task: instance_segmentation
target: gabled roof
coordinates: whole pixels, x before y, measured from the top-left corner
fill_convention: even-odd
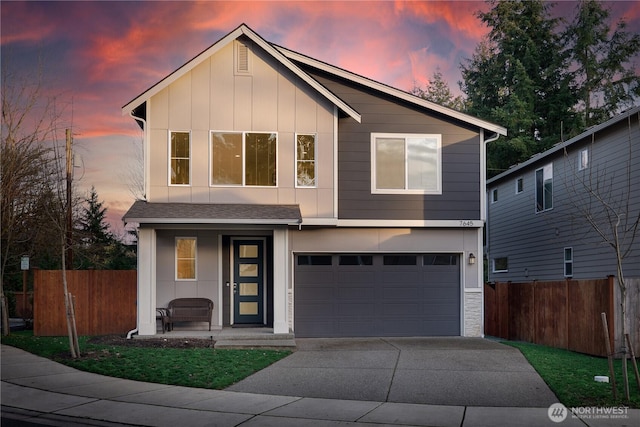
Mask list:
[[[334,94],[302,70],[296,65],[277,50],[274,46],[263,39],[246,25],[243,24],[234,30],[166,77],[122,107],[122,114],[127,115],[137,107],[156,94],[199,65],[212,55],[242,35],[246,36],[284,66],[308,84],[332,103],[359,123],[361,120],[360,114]]]
[[[321,70],[350,81],[416,105],[503,136],[507,136],[507,130],[503,127],[437,104],[384,84],[367,78],[268,42],[261,37],[246,25],[242,24],[234,30],[179,68],[122,107],[122,114],[127,115],[147,100],[196,67],[212,55],[239,37],[243,35],[249,38],[280,63],[308,84],[319,93],[353,119],[360,123],[361,115],[353,108],[295,64],[301,63]]]
[[[489,185],[524,169],[531,165],[555,154],[559,152],[563,152],[569,146],[595,134],[600,131],[609,127],[635,114],[640,114],[640,106],[630,109],[598,125],[593,126],[582,133],[564,142],[557,143],[551,148],[541,153],[536,154],[527,160],[519,164],[513,166],[506,171],[488,180],[486,185]]]
[[[476,126],[504,136],[507,136],[507,129],[500,126],[432,102],[398,89],[321,61],[301,54],[280,46],[274,45],[276,49],[290,59],[297,62],[305,64],[328,73],[384,93],[419,106]]]

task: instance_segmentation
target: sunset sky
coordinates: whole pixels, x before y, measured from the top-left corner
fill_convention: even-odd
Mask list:
[[[474,49],[487,30],[473,14],[478,10],[488,10],[487,4],[479,1],[303,1],[293,2],[199,1],[106,1],[40,2],[3,0],[0,4],[2,66],[36,75],[40,68],[43,74],[44,95],[55,96],[58,107],[64,112],[61,127],[73,127],[76,156],[76,178],[79,191],[86,193],[93,184],[108,209],[108,219],[117,233],[123,229],[121,218],[132,202],[130,169],[137,166],[135,153],[140,150],[142,132],[133,120],[121,115],[121,107],[242,23],[246,24],[268,41],[407,91],[416,83],[423,88],[438,67],[452,88],[457,90],[460,77],[459,65],[466,58],[470,58]],[[611,8],[612,24],[625,17],[629,31],[640,33],[640,2],[634,1],[604,2]],[[555,14],[572,17],[576,2],[560,1]],[[58,138],[64,141],[64,128]]]

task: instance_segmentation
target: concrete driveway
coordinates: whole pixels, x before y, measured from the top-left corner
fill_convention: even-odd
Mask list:
[[[226,390],[253,393],[320,398],[439,405],[486,406],[501,407],[534,407],[547,408],[558,400],[541,378],[517,349],[487,339],[458,337],[426,338],[296,339],[297,352],[229,388]]]

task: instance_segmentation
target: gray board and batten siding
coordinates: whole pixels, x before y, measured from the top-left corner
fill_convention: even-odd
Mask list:
[[[608,122],[555,147],[488,181],[487,187],[488,203],[487,244],[486,251],[489,258],[489,281],[508,281],[557,280],[565,277],[564,262],[564,248],[573,248],[572,279],[589,279],[617,275],[615,254],[610,246],[606,244],[588,224],[584,215],[578,211],[577,206],[588,209],[600,218],[599,223],[607,228],[602,204],[592,199],[590,205],[583,184],[599,190],[609,202],[619,207],[628,203],[628,217],[632,222],[640,213],[640,124],[638,118],[640,108],[636,108],[622,118]],[[553,208],[536,213],[536,170],[550,164],[553,168]],[[626,277],[640,277],[640,229],[623,266]],[[508,271],[493,272],[491,259],[508,257]],[[588,166],[580,170],[579,157],[584,149],[588,150]],[[517,193],[517,179],[522,179],[522,192]],[[497,190],[497,201],[493,201],[493,190]],[[628,159],[632,162],[627,170]]]
[[[340,219],[421,220],[448,220],[457,219],[480,220],[480,143],[479,130],[461,122],[457,122],[438,113],[424,109],[375,90],[327,74],[310,67],[302,68],[361,114],[362,122],[356,123],[348,118],[341,118],[338,137],[338,215]],[[376,132],[406,134],[442,134],[442,195],[383,194],[371,194],[371,134]]]

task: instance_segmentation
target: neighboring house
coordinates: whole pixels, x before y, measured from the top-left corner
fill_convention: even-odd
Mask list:
[[[482,336],[482,261],[482,235],[485,219],[485,143],[507,133],[505,129],[267,42],[243,24],[123,107],[123,113],[132,116],[144,130],[145,201],[136,201],[124,217],[126,222],[139,223],[138,264],[138,334],[156,334],[155,309],[178,297],[205,297],[213,299],[215,327],[254,325],[272,326],[274,334],[294,332],[297,337],[461,335]]]
[[[522,163],[487,181],[488,206],[486,251],[489,267],[489,281],[506,282],[553,281],[567,278],[590,279],[618,276],[615,253],[587,222],[589,216],[608,236],[613,236],[611,225],[617,221],[611,216],[607,218],[606,204],[622,215],[619,230],[624,249],[630,249],[623,263],[625,278],[640,278],[640,228],[631,246],[634,229],[627,230],[640,216],[640,108],[633,108],[605,122]]]

